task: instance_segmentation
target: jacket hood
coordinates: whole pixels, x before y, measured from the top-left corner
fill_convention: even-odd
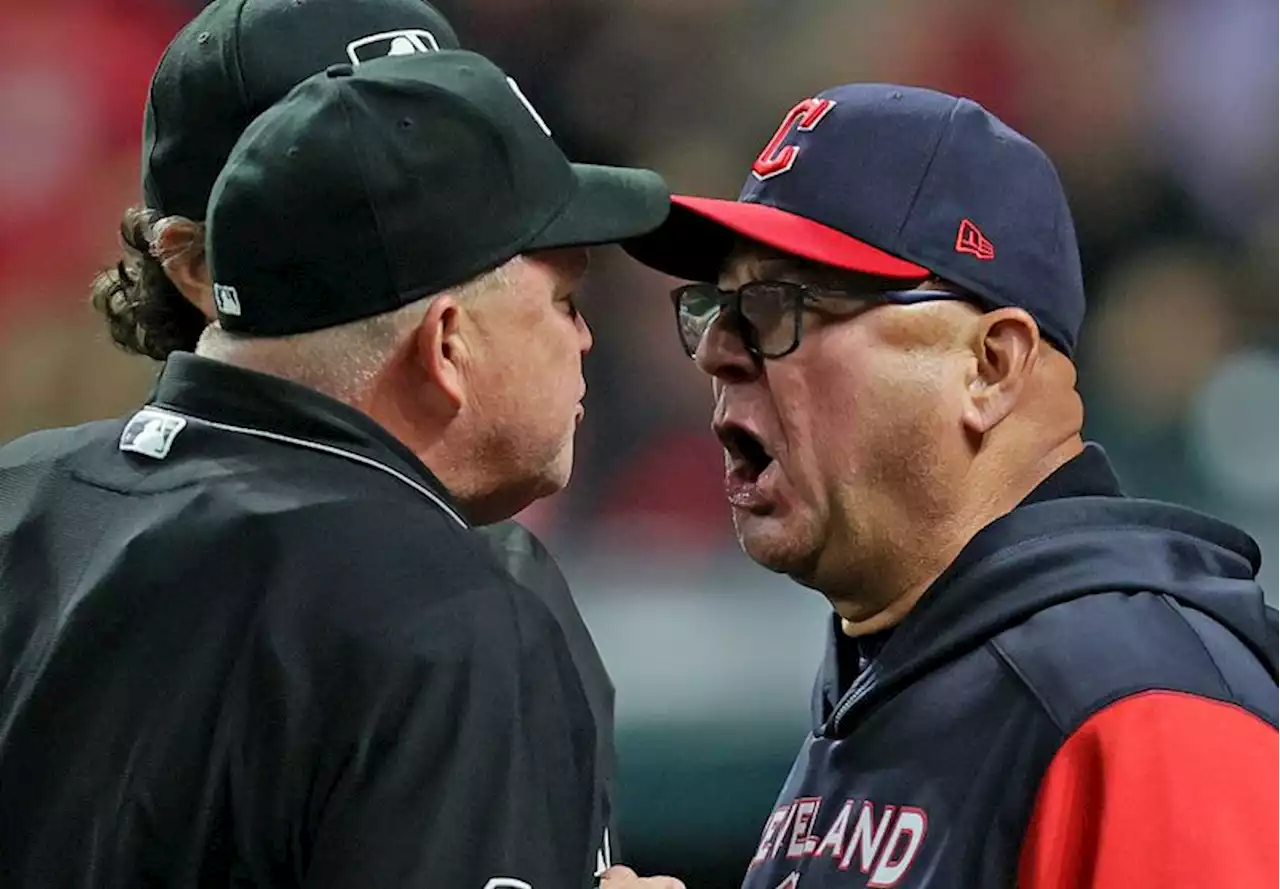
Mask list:
[[[1277,676],[1276,611],[1265,604],[1262,590],[1255,580],[1261,557],[1257,543],[1244,532],[1219,520],[1170,504],[1118,496],[1074,496],[1070,494],[1033,502],[1033,497],[977,534],[889,637],[879,655],[838,701],[834,666],[839,627],[837,619],[826,666],[815,693],[815,722],[829,733],[840,734],[860,714],[936,667],[986,643],[989,639],[1051,606],[1099,592],[1158,592],[1209,615],[1228,629]],[[1100,449],[1091,446],[1077,461],[1098,461],[1110,473]]]

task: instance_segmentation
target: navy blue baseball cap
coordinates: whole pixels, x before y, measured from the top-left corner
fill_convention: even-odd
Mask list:
[[[667,221],[654,232],[623,245],[642,263],[678,278],[714,282],[736,241],[746,238],[804,259],[851,271],[905,281],[938,276],[963,288],[984,308],[1021,307],[1035,319],[1043,336],[1071,357],[1086,308],[1075,228],[1058,174],[1044,151],[973,101],[930,90],[885,84],[851,84],[833,88],[795,105],[757,159],[737,201],[676,195]]]

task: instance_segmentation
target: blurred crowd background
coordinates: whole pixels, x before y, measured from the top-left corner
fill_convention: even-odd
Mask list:
[[[976,99],[1041,144],[1059,165],[1076,215],[1090,304],[1080,365],[1089,437],[1106,445],[1130,493],[1179,501],[1235,522],[1256,536],[1265,554],[1264,583],[1273,601],[1277,585],[1277,3],[1268,0],[438,0],[468,47],[483,51],[516,77],[574,160],[650,166],[664,173],[677,191],[735,197],[749,164],[794,102],[837,83],[868,79],[930,86]],[[625,851],[642,867],[686,874],[692,889],[735,886],[805,727],[808,689],[820,652],[825,606],[815,595],[752,567],[736,550],[722,493],[720,448],[708,433],[710,391],[677,345],[664,292],[674,283],[603,250],[582,306],[597,337],[588,365],[588,412],[572,487],[522,516],[563,558],[618,686]],[[137,202],[141,111],[150,73],[169,38],[203,4],[197,0],[0,0],[0,442],[37,427],[70,424],[123,412],[145,398],[157,367],[115,351],[86,303],[90,280],[118,255],[117,228],[123,209]]]

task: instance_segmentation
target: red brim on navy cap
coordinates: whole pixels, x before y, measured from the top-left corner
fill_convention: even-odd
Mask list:
[[[740,239],[748,239],[807,260],[855,272],[891,278],[918,279],[929,277],[931,271],[806,217],[765,204],[676,195],[672,197],[672,210],[665,223],[655,231],[622,244],[629,254],[642,263],[674,277],[697,281],[716,281],[729,254]]]

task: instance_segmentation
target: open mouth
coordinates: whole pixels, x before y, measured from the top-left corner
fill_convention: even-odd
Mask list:
[[[717,434],[730,459],[730,472],[749,482],[755,482],[767,469],[774,459],[758,437],[743,427],[731,424],[717,429]]]

